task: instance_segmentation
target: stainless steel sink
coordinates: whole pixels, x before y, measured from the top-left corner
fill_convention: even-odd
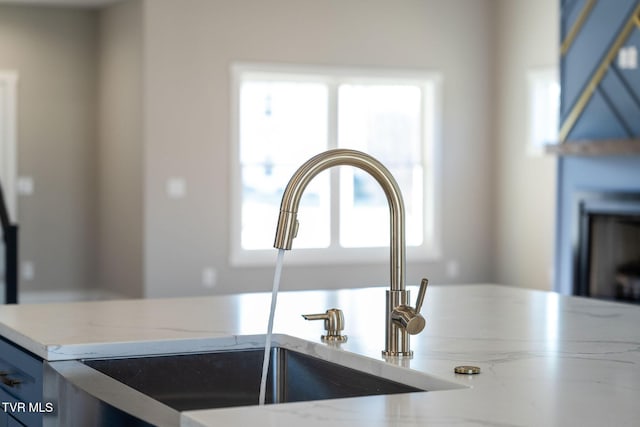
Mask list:
[[[217,352],[211,353],[100,360],[88,360],[83,363],[94,369],[178,411],[253,405],[258,404],[264,350],[250,350]],[[267,385],[266,403],[296,402],[373,395],[415,392],[425,390],[389,380],[284,348],[277,347],[272,349]]]
[[[57,410],[46,417],[46,426],[111,426],[116,425],[139,426],[180,426],[181,413],[188,410],[215,409],[257,405],[264,349],[258,347],[264,340],[264,336],[238,336],[210,341],[215,349],[197,353],[164,354],[115,358],[44,362],[44,400],[53,402]],[[286,335],[275,334],[268,379],[267,404],[378,395],[458,389],[467,387],[401,366]]]

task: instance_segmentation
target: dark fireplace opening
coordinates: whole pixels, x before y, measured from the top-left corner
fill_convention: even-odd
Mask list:
[[[640,303],[640,193],[605,193],[582,194],[578,199],[578,227],[576,251],[574,294],[578,295],[636,303]]]

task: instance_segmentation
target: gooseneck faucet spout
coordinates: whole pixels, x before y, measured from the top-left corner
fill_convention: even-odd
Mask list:
[[[392,290],[404,290],[405,286],[404,268],[405,258],[404,204],[400,190],[395,180],[388,170],[376,159],[364,153],[358,151],[345,149],[335,149],[318,154],[303,164],[291,178],[283,194],[274,246],[280,249],[290,250],[298,229],[297,214],[300,200],[309,182],[319,173],[334,166],[347,165],[359,168],[367,172],[376,179],[383,189],[389,204],[391,227],[390,231],[391,241],[390,249],[391,253],[390,280]]]
[[[292,176],[283,194],[275,238],[274,247],[281,249],[290,250],[298,229],[297,213],[301,197],[310,181],[319,173],[334,166],[346,165],[356,167],[369,173],[381,186],[388,200],[390,215],[390,288],[387,292],[386,326],[386,347],[382,354],[386,356],[411,356],[408,333],[416,334],[423,330],[425,322],[419,311],[408,306],[409,293],[405,288],[405,233],[404,224],[405,216],[403,199],[398,184],[386,167],[370,155],[355,150],[343,149],[334,149],[316,155],[303,164]],[[426,284],[424,280],[418,296],[423,298]],[[422,304],[421,299],[417,304],[419,308]]]

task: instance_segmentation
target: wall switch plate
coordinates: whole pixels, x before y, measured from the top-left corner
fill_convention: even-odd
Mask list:
[[[618,57],[617,59],[619,69],[634,70],[638,68],[638,54],[636,46],[632,45],[620,48],[618,52]]]

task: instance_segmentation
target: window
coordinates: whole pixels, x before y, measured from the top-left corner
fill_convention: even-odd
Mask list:
[[[389,72],[324,68],[281,67],[261,65],[236,65],[232,68],[233,130],[232,264],[258,264],[273,261],[273,242],[282,193],[294,171],[313,155],[332,148],[349,148],[366,152],[381,161],[394,175],[403,193],[406,215],[407,257],[424,259],[436,256],[438,251],[437,214],[437,147],[440,79],[437,74]],[[330,262],[387,259],[389,243],[389,211],[385,195],[374,179],[365,172],[353,167],[340,167],[322,173],[311,181],[301,200],[298,216],[300,228],[287,261],[314,262]]]
[[[530,71],[528,75],[529,87],[529,103],[530,107],[529,124],[529,138],[527,152],[530,156],[539,156],[543,154],[545,145],[557,143],[558,139],[560,98],[560,85],[558,80],[557,69],[541,69]]]

